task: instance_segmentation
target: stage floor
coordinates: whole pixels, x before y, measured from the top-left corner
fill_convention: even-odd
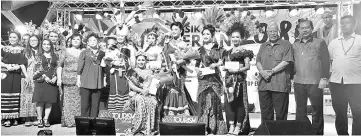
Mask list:
[[[39,130],[46,129],[50,129],[53,131],[53,135],[76,135],[76,131],[75,128],[71,128],[61,127],[60,123],[55,125],[53,125],[49,128],[42,128],[42,129],[35,127],[26,127],[22,125],[21,125],[14,127],[7,128],[2,126],[1,129],[1,135],[36,135]],[[332,116],[325,116],[325,130],[324,134],[328,136],[331,135],[337,135],[336,130],[334,126],[334,122],[335,118]],[[260,113],[251,113],[250,116],[250,120],[251,126],[252,128],[256,128],[260,125],[261,121],[260,117]],[[293,120],[295,119],[295,115],[293,114],[289,114],[288,119],[289,120]],[[353,119],[349,118],[349,133],[351,133],[351,128],[352,120]]]

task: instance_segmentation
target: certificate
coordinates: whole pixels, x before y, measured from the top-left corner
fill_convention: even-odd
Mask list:
[[[206,67],[204,68],[200,68],[198,69],[202,72],[202,76],[203,75],[215,74],[215,69],[211,69],[210,67]]]
[[[240,68],[239,63],[240,62],[234,61],[226,61],[225,64],[225,69],[231,69],[238,70]]]
[[[150,61],[148,62],[150,69],[160,69],[161,67],[162,62],[160,61]]]
[[[159,80],[155,78],[153,78],[149,87],[149,94],[156,95],[158,87],[160,80]]]

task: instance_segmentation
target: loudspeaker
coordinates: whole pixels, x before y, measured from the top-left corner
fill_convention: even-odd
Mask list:
[[[254,134],[255,135],[316,135],[316,134],[313,129],[310,122],[309,121],[305,122],[298,121],[292,120],[286,120],[284,121],[264,121],[256,130]]]
[[[76,118],[75,116],[76,130],[76,134],[79,135],[116,135],[115,127],[115,123],[113,118],[101,118],[87,117],[83,117],[77,116]]]
[[[160,123],[160,135],[205,135],[206,130],[205,129],[206,125],[203,123]]]

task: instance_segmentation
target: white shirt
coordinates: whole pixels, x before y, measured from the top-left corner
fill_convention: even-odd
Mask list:
[[[342,36],[339,37],[331,41],[329,46],[328,47],[329,52],[330,54],[330,58],[332,61],[330,82],[337,83],[341,83],[343,78],[343,83],[346,84],[361,84],[361,36],[354,33],[349,37],[351,38],[346,39]]]

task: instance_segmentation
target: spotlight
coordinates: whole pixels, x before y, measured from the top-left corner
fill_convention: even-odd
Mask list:
[[[18,26],[16,26],[15,29],[16,30],[21,34],[22,34],[22,35],[26,33],[27,31],[26,27],[22,25]]]
[[[274,11],[271,7],[267,7],[266,10],[266,17],[270,17],[273,16],[274,12]]]
[[[153,18],[159,18],[160,16],[156,13],[154,13],[153,16]]]
[[[104,15],[106,17],[108,17],[109,13],[105,12]]]
[[[78,29],[79,27],[78,23],[77,25],[76,23],[74,26],[74,29]]]
[[[322,14],[326,11],[325,10],[323,6],[318,6],[314,9],[316,10],[316,14]]]
[[[243,17],[247,16],[249,11],[246,9],[242,11],[242,15]]]
[[[289,11],[289,15],[292,16],[296,16],[298,13],[298,8],[294,7],[295,8],[290,8]]]
[[[99,20],[103,19],[102,14],[101,12],[97,12],[95,16],[96,19]]]
[[[75,14],[75,18],[79,20],[82,20],[82,16],[83,16],[81,12],[79,12]]]
[[[196,15],[195,13],[196,18],[201,19],[203,16],[202,12],[196,12]]]

